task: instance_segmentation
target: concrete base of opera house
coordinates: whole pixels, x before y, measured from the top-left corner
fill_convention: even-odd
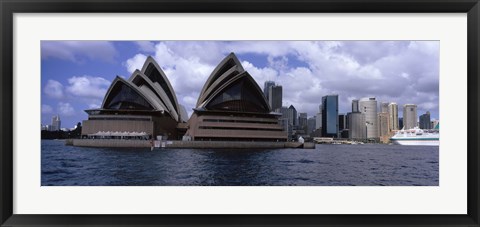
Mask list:
[[[315,143],[285,142],[257,142],[235,141],[154,141],[154,149],[171,148],[180,148],[203,149],[270,149],[293,148],[315,149]],[[134,140],[112,139],[67,139],[65,143],[67,145],[85,147],[97,147],[120,148],[120,147],[127,148],[151,148],[152,146],[151,140]]]

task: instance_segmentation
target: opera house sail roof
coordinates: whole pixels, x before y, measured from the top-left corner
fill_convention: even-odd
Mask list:
[[[286,133],[278,121],[279,114],[271,112],[270,108],[261,89],[250,74],[244,70],[236,56],[232,52],[214,69],[201,91],[197,104],[193,114],[188,123],[189,128],[186,134],[196,140],[229,140],[282,141],[286,140]]]
[[[145,62],[141,70],[135,70],[127,81],[119,76],[116,77],[107,91],[102,103],[101,108],[86,110],[89,115],[89,120],[84,122],[84,129],[81,134],[93,134],[99,131],[130,131],[142,130],[142,132],[149,132],[149,135],[153,136],[161,134],[176,135],[176,124],[186,122],[188,117],[184,107],[178,104],[175,93],[165,74],[152,57],[148,57]]]

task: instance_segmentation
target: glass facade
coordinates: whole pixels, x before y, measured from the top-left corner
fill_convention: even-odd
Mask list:
[[[249,112],[262,112],[266,113],[269,112],[269,107],[265,105],[266,103],[261,101],[264,99],[262,94],[261,94],[247,77],[244,77],[234,82],[217,95],[207,104],[206,108],[209,110],[222,110],[226,111]]]
[[[122,109],[135,110],[153,110],[154,108],[150,105],[148,101],[132,88],[122,82],[117,82],[117,84],[113,87],[108,96],[104,104],[103,108],[108,109],[113,109],[118,110]]]
[[[322,114],[322,135],[326,137],[337,137],[338,135],[339,128],[338,115],[338,96],[336,95],[330,95],[322,97],[322,107],[323,105]]]

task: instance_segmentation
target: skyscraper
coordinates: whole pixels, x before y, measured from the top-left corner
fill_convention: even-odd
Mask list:
[[[264,89],[263,91],[265,96],[268,101],[269,99],[269,89],[270,87],[275,85],[275,82],[273,81],[265,81],[264,84]],[[274,110],[273,107],[272,109]]]
[[[290,122],[291,122],[293,126],[297,126],[298,125],[297,112],[294,106],[292,105],[290,105],[288,113],[288,117]]]
[[[418,119],[417,114],[417,105],[413,104],[405,104],[403,110],[403,124],[405,129],[411,129],[417,126],[417,120]]]
[[[328,95],[323,97],[322,98],[322,132],[322,136],[327,137],[338,137],[339,128],[338,115],[338,95]]]
[[[360,112],[359,107],[359,100],[352,100],[352,112]]]
[[[421,115],[419,119],[419,127],[422,129],[431,129],[430,113],[428,110],[426,113]]]
[[[307,113],[299,113],[298,121],[299,123],[299,129],[302,129],[306,131],[307,129]]]
[[[388,136],[389,134],[389,114],[386,112],[381,112],[379,113],[378,114],[378,121],[379,133],[379,137]]]
[[[315,129],[316,125],[316,116],[315,116],[308,118],[307,123],[307,134],[309,134],[309,135],[313,133],[313,132],[316,128]]]
[[[61,121],[59,115],[55,115],[57,116],[53,116],[52,119],[52,126],[50,131],[57,131],[61,129]]]
[[[365,123],[367,127],[367,138],[371,139],[380,137],[379,136],[378,129],[377,102],[375,98],[376,97],[371,97],[367,98],[364,98],[360,99],[359,104],[359,111],[365,114]]]
[[[348,138],[352,139],[362,140],[366,138],[366,137],[365,114],[364,114],[360,112],[352,112],[347,114],[349,123],[348,122],[349,128]]]
[[[322,126],[322,105],[319,105],[319,111],[316,115],[316,129],[320,129]]]
[[[282,107],[282,86],[278,85],[272,85],[274,86],[269,86],[268,90],[268,94],[267,99],[272,110],[273,111],[278,111],[276,110]]]
[[[380,105],[380,112],[383,113],[388,113],[388,109],[389,103],[382,102]]]
[[[388,105],[389,123],[389,130],[398,130],[399,128],[398,110],[398,105],[395,103],[391,103]]]

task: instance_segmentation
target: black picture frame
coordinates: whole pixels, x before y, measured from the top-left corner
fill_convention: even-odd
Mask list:
[[[0,179],[0,226],[65,226],[69,225],[82,226],[226,226],[303,226],[307,225],[342,226],[479,226],[479,156],[478,144],[479,82],[480,49],[479,28],[480,5],[478,0],[339,0],[335,1],[327,0],[162,0],[86,0],[82,1],[78,0],[0,0],[1,18],[1,59],[0,64],[1,74],[0,79],[1,89],[0,93],[1,103],[0,116],[1,120],[0,131],[1,158]],[[460,12],[467,13],[468,34],[468,127],[466,127],[468,134],[468,192],[468,214],[464,215],[25,215],[13,214],[13,130],[13,47],[13,14],[18,13],[149,13],[153,12],[184,13],[307,13],[315,12],[342,13],[441,13]]]

